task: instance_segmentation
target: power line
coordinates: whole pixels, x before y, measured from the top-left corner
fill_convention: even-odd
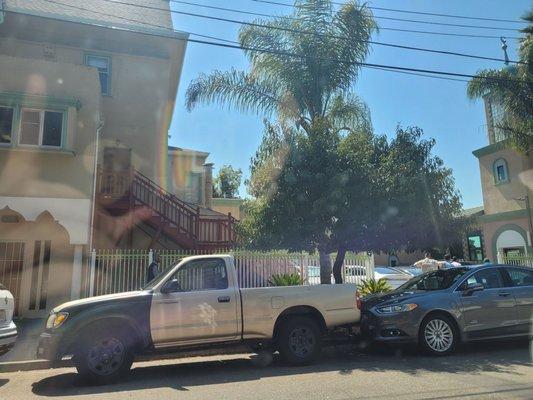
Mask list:
[[[457,24],[440,22],[424,21],[407,19],[373,15],[373,18],[405,22],[435,25],[449,26],[467,28],[485,29],[518,32],[518,29],[513,29],[501,27],[485,26],[473,25]],[[266,17],[279,17],[274,15],[262,13],[240,10],[217,6],[205,5],[187,1],[177,0],[167,0],[171,3],[186,5],[190,5],[205,8],[217,10],[233,12],[242,14]],[[282,18],[294,19],[294,18],[286,16],[279,16]]]
[[[294,53],[275,50],[223,43],[212,42],[201,40],[186,38],[176,38],[180,40],[201,44],[249,51],[263,53],[281,55],[295,58],[323,60],[322,61],[329,59],[324,58],[298,54]],[[350,62],[341,59],[336,60],[328,60],[330,61],[354,64],[364,67],[389,70],[410,72],[468,78],[475,78],[475,75],[451,72],[405,67],[379,64],[359,62]],[[66,4],[52,0],[43,0],[47,2],[97,14],[124,20],[131,22],[140,23],[148,26],[161,27],[161,25],[156,25],[137,20],[116,15],[97,11]],[[147,32],[137,32],[145,35],[161,37],[168,37],[162,34]],[[39,16],[42,18],[64,22],[65,20],[57,17],[45,16]],[[512,81],[520,81],[520,80],[505,78],[483,78],[481,79]],[[29,15],[24,13],[0,8],[0,10],[10,13],[22,15]],[[99,26],[94,24],[82,22],[75,22],[81,24]],[[165,27],[165,29],[175,32],[172,28]]]
[[[411,33],[449,36],[473,38],[496,39],[500,39],[502,35],[495,36],[495,35],[470,34],[462,33],[452,33],[406,29],[383,27],[379,27],[380,30],[398,31]],[[253,26],[263,26],[260,24],[255,24],[255,23],[212,16],[176,10],[170,10],[171,13],[209,19]],[[168,12],[169,10],[146,5],[135,4],[111,0],[103,0],[105,1],[120,4],[126,4],[131,6],[135,6],[148,9],[160,9]],[[506,38],[518,40],[520,37],[514,37],[506,36]],[[299,33],[306,33],[304,30]],[[264,17],[268,15],[260,15]],[[281,27],[276,29],[282,29]]]
[[[332,35],[324,34],[289,28],[277,27],[272,27],[254,22],[243,21],[207,15],[170,10],[171,13],[185,14],[193,17],[210,19],[225,22],[243,25],[269,28],[297,33],[313,35],[320,37],[325,37],[330,36],[335,38],[344,39],[344,37]],[[410,46],[367,40],[366,43],[387,47],[398,48],[408,50],[455,56],[501,62],[506,62],[507,60],[501,58],[476,55],[443,50],[439,50]],[[213,9],[250,14],[250,12],[221,7],[207,6],[192,2],[186,1],[170,0],[168,1]],[[135,4],[117,0],[103,0],[112,3],[134,6],[147,9],[169,12],[169,10],[162,8],[152,6]],[[508,60],[508,62],[520,64],[521,61]],[[261,14],[261,16],[270,16],[267,14]],[[284,18],[291,18],[289,17],[281,17]]]
[[[499,22],[518,23],[522,24],[526,23],[525,21],[493,18],[483,17],[478,17],[459,15],[439,13],[434,13],[418,11],[410,10],[394,9],[381,7],[371,6],[367,6],[369,9],[392,12],[412,14],[434,16],[463,19],[476,20]],[[289,7],[296,7],[292,4],[284,3],[276,1],[266,0],[249,0],[255,2],[271,4]],[[331,3],[338,5],[343,5],[347,3],[335,2]]]

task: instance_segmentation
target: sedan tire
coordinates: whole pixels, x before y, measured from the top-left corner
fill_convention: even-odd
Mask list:
[[[425,318],[420,327],[419,334],[419,343],[426,353],[436,356],[442,356],[450,354],[455,350],[459,342],[459,334],[453,320],[449,317],[444,315],[436,314]]]

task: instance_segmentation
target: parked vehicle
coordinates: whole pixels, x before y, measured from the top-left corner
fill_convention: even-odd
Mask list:
[[[14,309],[14,298],[10,291],[0,283],[0,355],[2,355],[9,351],[14,345],[18,335],[16,326],[12,319],[13,319]]]
[[[291,364],[304,364],[313,361],[320,352],[322,336],[335,327],[354,324],[361,319],[356,289],[354,284],[277,287],[240,288],[232,256],[199,256],[186,258],[169,271],[156,278],[140,291],[94,297],[66,303],[53,309],[47,321],[45,332],[41,334],[38,350],[38,357],[56,361],[70,354],[79,373],[93,382],[104,383],[115,380],[129,369],[136,354],[185,349],[224,348],[231,345],[246,344],[253,348],[263,348],[279,351],[282,359]]]
[[[533,300],[533,269],[513,266],[494,265],[464,266],[428,272],[414,278],[396,290],[387,294],[373,295],[363,299],[362,331],[376,341],[394,343],[417,343],[430,354],[443,355],[451,353],[461,341],[469,341],[485,339],[527,336],[532,334]]]
[[[387,267],[377,266],[374,269],[373,277],[377,280],[382,278],[386,279],[392,288],[396,288],[403,284],[412,278],[414,276],[403,271]],[[345,267],[344,278],[346,283],[359,283],[361,279],[365,279],[367,274],[365,267],[357,265],[347,265]],[[311,284],[320,284],[320,266],[308,266],[308,282]],[[332,274],[331,283],[336,283]]]

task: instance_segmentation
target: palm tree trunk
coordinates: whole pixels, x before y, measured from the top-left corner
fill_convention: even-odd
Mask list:
[[[338,249],[338,250],[335,261],[333,267],[333,275],[335,279],[335,284],[339,284],[343,283],[342,272],[342,268],[344,261],[346,253],[346,248],[342,247]]]
[[[327,252],[323,250],[319,250],[320,270],[320,283],[323,284],[331,284],[331,275],[332,271],[331,260],[328,252]]]

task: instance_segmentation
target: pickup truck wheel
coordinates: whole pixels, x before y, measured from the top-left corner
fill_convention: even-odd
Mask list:
[[[313,319],[305,317],[294,317],[287,320],[281,325],[278,338],[278,345],[281,358],[287,363],[293,365],[303,365],[308,364],[314,361],[320,353],[321,349],[321,337],[320,330]]]
[[[78,372],[83,379],[92,384],[108,384],[116,381],[129,371],[133,362],[134,356],[131,346],[122,334],[109,332],[85,338],[74,358],[74,362]]]

